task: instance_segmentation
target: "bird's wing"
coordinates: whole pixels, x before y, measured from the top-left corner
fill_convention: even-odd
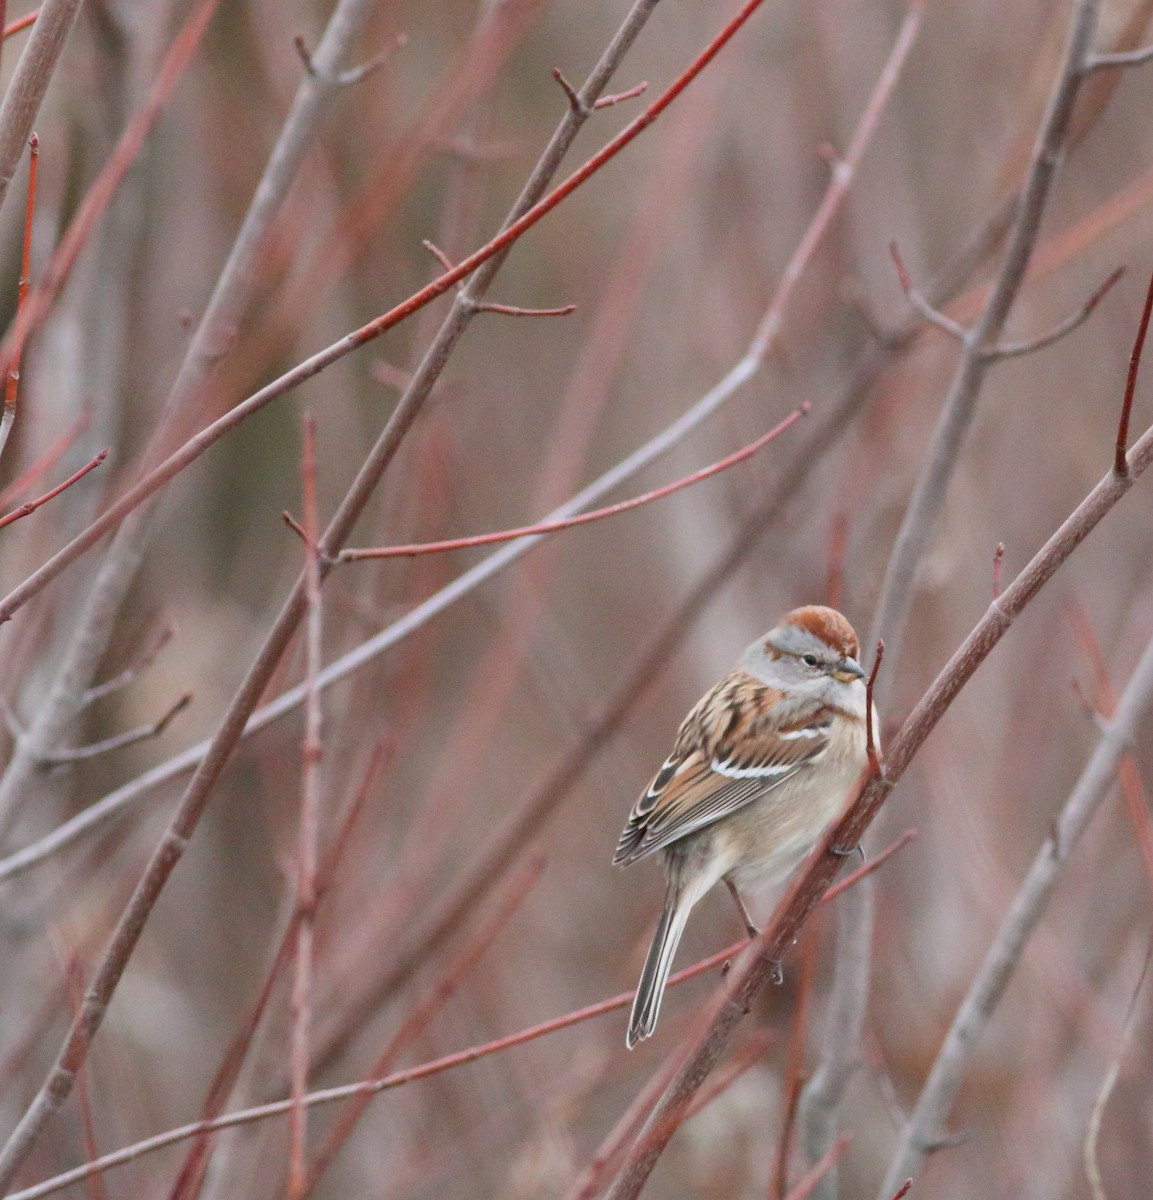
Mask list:
[[[718,724],[703,725],[700,715],[712,699],[716,708],[715,688],[684,722],[673,751],[635,805],[619,841],[613,862],[624,866],[722,818],[761,797],[815,763],[827,752],[833,713],[823,707],[800,716],[784,727],[737,710],[738,715]]]

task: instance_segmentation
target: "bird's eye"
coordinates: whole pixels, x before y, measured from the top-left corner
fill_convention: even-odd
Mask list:
[[[817,667],[819,663],[818,657],[814,654],[810,653],[802,656],[802,660],[808,667]]]

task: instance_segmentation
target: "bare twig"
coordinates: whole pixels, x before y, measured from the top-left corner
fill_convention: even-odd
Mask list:
[[[897,271],[902,289],[913,308],[930,324],[940,329],[964,346],[969,345],[971,334],[964,327],[932,305],[914,285],[902,259],[897,243],[893,240],[890,244],[890,253]]]
[[[159,736],[165,731],[174,718],[190,704],[193,698],[192,693],[185,693],[156,721],[102,740],[80,746],[57,750],[41,755],[40,761],[43,766],[55,767],[89,760]]]
[[[37,499],[24,503],[0,518],[0,529],[27,516],[62,493],[104,462],[110,452],[105,448],[65,480]]]
[[[23,308],[27,297],[29,285],[32,229],[35,210],[36,192],[39,157],[39,139],[34,131],[29,140],[29,175],[22,250],[21,271],[18,284],[17,313]],[[0,456],[2,456],[15,419],[20,375],[20,362],[18,357],[8,368],[3,405],[3,414],[0,418]]]
[[[1124,68],[1143,65],[1153,60],[1153,45],[1130,51],[1106,53],[1098,53],[1090,56],[1085,65],[1085,72],[1091,72],[1101,70]]]
[[[714,476],[746,460],[790,428],[810,407],[805,403],[760,438],[721,460],[660,488],[619,503],[572,517],[544,521],[538,524],[460,539],[367,549],[346,549],[336,556],[335,562],[350,562],[401,557],[411,557],[494,544],[549,534],[591,523],[632,510],[668,496]],[[296,532],[300,533],[299,527],[289,519]]]
[[[34,9],[26,15],[4,26],[0,41],[4,41],[34,24],[39,15],[39,9]]]
[[[1153,277],[1151,277],[1130,357],[1121,415],[1117,431],[1114,459],[1114,472],[1123,477],[1128,472],[1127,453],[1130,420],[1139,368],[1153,310]]]
[[[485,313],[518,317],[561,317],[569,315],[576,311],[576,304],[571,304],[550,308],[537,308],[517,306],[500,303],[488,302],[482,302],[473,305],[473,312],[477,314]]]
[[[993,574],[992,593],[994,601],[1001,595],[1002,585],[1001,579],[1005,548],[1003,543],[998,543],[995,549],[993,557]]]
[[[323,66],[319,66],[308,48],[303,34],[298,33],[293,37],[294,45],[308,75],[315,79],[319,79],[333,87],[346,87],[354,85],[374,73],[386,64],[396,52],[407,44],[407,34],[401,33],[394,35],[384,49],[363,64],[339,70]]]
[[[1001,343],[986,352],[987,356],[995,360],[1027,355],[1048,347],[1064,337],[1086,321],[1107,293],[1124,274],[1124,267],[1120,267],[1110,274],[1106,279],[1077,310],[1068,316],[1047,332],[1030,339],[1008,343]]]
[[[88,427],[90,420],[90,414],[84,410],[61,435],[23,472],[0,492],[0,507],[3,507],[21,495],[54,467]]]
[[[1117,1048],[1103,1079],[1090,1115],[1083,1150],[1084,1165],[1093,1200],[1106,1200],[1106,1193],[1103,1185],[1097,1153],[1097,1144],[1105,1109],[1116,1083],[1120,1070],[1122,1055],[1131,1030],[1138,997],[1144,984],[1153,956],[1153,945],[1147,953],[1139,977],[1131,995]]]
[[[322,637],[321,570],[318,545],[319,532],[316,491],[316,424],[311,412],[303,420],[301,466],[303,526],[305,545],[306,630],[305,635],[305,724],[301,752],[301,792],[298,846],[296,905],[298,912],[292,997],[292,1022],[290,1056],[291,1097],[295,1101],[289,1114],[288,1200],[302,1200],[307,1190],[307,1111],[302,1102],[308,1085],[311,1044],[314,924],[317,896],[317,868],[321,801],[322,711],[317,681],[322,664]]]

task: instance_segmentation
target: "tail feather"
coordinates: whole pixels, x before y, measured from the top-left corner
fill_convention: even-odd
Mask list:
[[[679,897],[670,896],[663,911],[647,955],[634,998],[626,1038],[626,1046],[630,1049],[639,1041],[649,1037],[654,1031],[674,955],[684,930],[692,903],[683,895]]]

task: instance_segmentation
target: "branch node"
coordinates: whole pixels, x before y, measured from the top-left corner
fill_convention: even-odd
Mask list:
[[[588,117],[593,109],[580,98],[578,93],[566,78],[559,68],[554,68],[551,74],[563,91],[573,113],[583,119]]]
[[[1073,331],[1086,321],[1107,293],[1124,273],[1124,267],[1120,267],[1108,276],[1079,309],[1064,319],[1048,332],[1033,338],[1011,343],[1005,343],[982,352],[989,362],[1032,353],[1046,348]]]
[[[962,326],[931,305],[919,290],[915,288],[901,257],[897,243],[893,240],[890,244],[890,253],[898,273],[900,284],[911,306],[929,323],[937,327],[964,346],[968,347],[971,342],[971,333]]]
[[[334,87],[348,87],[360,82],[378,70],[387,63],[394,53],[407,43],[407,35],[403,33],[396,34],[381,52],[363,64],[342,70],[330,70],[319,67],[308,48],[303,34],[297,33],[292,40],[307,73],[310,77]]]
[[[643,81],[633,87],[622,92],[603,96],[592,105],[592,110],[597,111],[611,107],[617,104],[641,96],[649,86],[647,81]]]

